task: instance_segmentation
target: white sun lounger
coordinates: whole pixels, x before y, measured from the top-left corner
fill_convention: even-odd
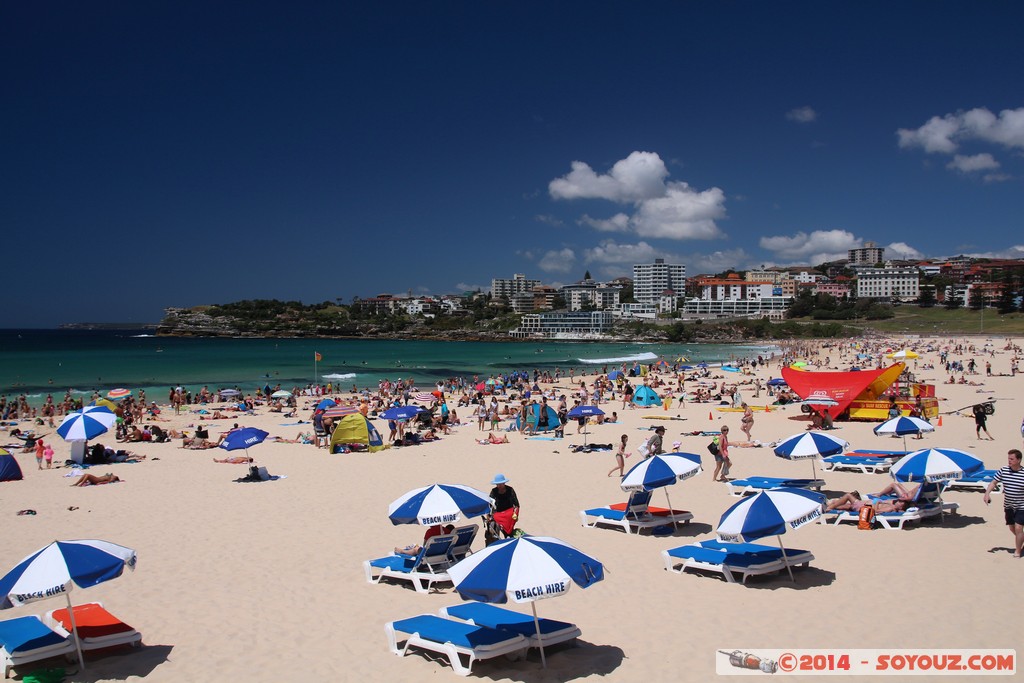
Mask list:
[[[959,504],[951,502],[931,503],[916,504],[902,512],[894,512],[876,513],[874,517],[875,524],[886,530],[902,530],[905,524],[940,516],[945,513],[954,513],[958,510]],[[844,522],[859,523],[859,512],[834,510],[825,513],[819,518],[821,523],[837,526]]]
[[[434,583],[452,581],[446,570],[451,564],[450,551],[455,541],[453,533],[431,537],[424,545],[418,555],[413,556],[394,554],[377,559],[364,561],[363,565],[367,583],[378,583],[384,578],[389,578],[410,581],[417,592],[427,593]]]
[[[532,615],[511,610],[490,604],[475,602],[467,602],[439,610],[441,617],[451,618],[486,627],[518,633],[527,639],[530,647],[546,647],[572,640],[581,635],[580,629],[574,624],[539,617],[535,625]],[[540,629],[540,638],[537,634],[538,624]]]
[[[0,622],[0,657],[4,670],[4,679],[8,678],[13,668],[22,665],[71,654],[75,652],[75,647],[68,631],[59,626],[52,627],[44,623],[37,615],[27,615]]]
[[[956,480],[951,480],[946,483],[946,489],[955,489],[981,491],[985,491],[990,483],[994,480],[996,470],[982,470],[972,475],[968,475]],[[993,491],[1000,491],[1001,485],[997,484]]]
[[[683,574],[687,569],[721,574],[728,583],[736,583],[735,575],[739,575],[743,584],[750,576],[776,573],[785,569],[787,563],[790,567],[807,566],[814,558],[810,551],[795,549],[785,549],[786,562],[783,558],[782,551],[779,547],[749,543],[725,543],[713,538],[662,551],[662,556],[666,571]]]
[[[390,651],[403,658],[411,648],[435,652],[446,656],[455,674],[469,676],[475,661],[526,651],[529,642],[520,634],[440,617],[436,615],[425,614],[387,623],[385,629]],[[405,635],[405,639],[401,642],[399,634]],[[467,661],[463,665],[463,656]]]
[[[888,459],[862,456],[844,455],[836,455],[823,458],[823,465],[826,470],[843,471],[855,471],[863,473],[881,473],[888,472],[893,462]]]
[[[626,533],[634,532],[639,534],[642,529],[648,529],[676,523],[687,523],[694,518],[691,512],[682,510],[671,510],[649,506],[651,491],[637,491],[630,494],[629,500],[624,504],[618,504],[584,510],[579,513],[582,526],[590,528],[601,526],[621,527]]]

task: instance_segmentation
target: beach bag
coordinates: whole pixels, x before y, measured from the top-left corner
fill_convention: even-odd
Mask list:
[[[645,439],[637,448],[637,453],[641,455],[643,458],[647,458],[650,454],[650,448],[649,439]]]
[[[874,521],[875,513],[872,505],[863,505],[859,513],[858,529],[863,530],[872,530],[874,526]]]
[[[714,440],[707,445],[707,450],[714,456],[719,456],[720,452],[718,441]]]

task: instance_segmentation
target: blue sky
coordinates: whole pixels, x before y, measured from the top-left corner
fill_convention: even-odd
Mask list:
[[[552,284],[629,274],[633,263],[660,257],[687,264],[689,274],[770,264],[820,263],[870,239],[903,256],[1023,255],[1024,52],[1019,47],[1024,5],[1010,2],[842,2],[204,3],[187,2],[5,3],[0,12],[0,43],[5,89],[0,115],[0,211],[7,257],[4,327],[45,327],[72,321],[158,321],[164,308],[258,298],[318,301],[403,292],[442,294],[480,287],[519,271]]]

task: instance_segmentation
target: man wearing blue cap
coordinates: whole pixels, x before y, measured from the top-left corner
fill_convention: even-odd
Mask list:
[[[493,518],[499,525],[506,536],[511,536],[519,516],[520,504],[516,492],[512,487],[507,485],[508,480],[505,475],[498,473],[491,482],[494,486],[490,493],[493,502]]]

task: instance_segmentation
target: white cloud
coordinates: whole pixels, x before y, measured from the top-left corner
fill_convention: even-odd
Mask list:
[[[620,244],[612,240],[605,240],[596,247],[584,250],[583,259],[586,264],[595,263],[601,265],[617,265],[628,264],[630,273],[632,273],[632,264],[653,262],[653,258],[673,258],[643,241],[636,244]]]
[[[574,199],[597,198],[620,202],[632,202],[659,196],[664,193],[664,180],[668,175],[668,171],[660,157],[656,153],[634,151],[626,159],[617,161],[608,175],[597,175],[587,163],[579,161],[572,161],[572,171],[567,175],[549,182],[549,192],[554,199]]]
[[[799,123],[810,123],[816,120],[817,116],[817,112],[809,106],[804,106],[790,110],[790,111],[785,114],[785,119]]]
[[[628,230],[630,220],[629,216],[623,213],[619,213],[607,219],[596,219],[584,214],[577,222],[580,224],[587,225],[603,232],[624,232]]]
[[[564,248],[560,250],[552,250],[548,251],[542,256],[538,262],[538,267],[545,272],[555,272],[564,273],[570,271],[574,266],[576,258],[575,253],[571,248]]]
[[[1012,179],[1011,175],[1003,173],[991,173],[983,175],[983,181],[987,183],[999,182],[1003,182]]]
[[[813,265],[824,262],[848,258],[847,249],[861,247],[862,241],[846,230],[817,230],[808,234],[802,231],[790,236],[761,237],[759,244],[762,248],[775,253],[779,261],[788,262],[801,261]]]
[[[687,275],[690,276],[702,273],[717,273],[728,269],[745,270],[760,264],[753,264],[751,255],[741,248],[731,250],[717,251],[707,254],[694,253],[688,256],[684,262],[687,267]]]
[[[955,155],[952,161],[947,164],[946,168],[959,171],[965,173],[969,173],[977,171],[998,169],[1001,165],[988,153],[981,153],[974,155]]]
[[[714,239],[724,236],[715,221],[725,218],[725,193],[716,187],[698,192],[683,181],[667,181],[668,171],[662,159],[655,153],[634,151],[625,159],[616,162],[608,174],[598,174],[585,162],[573,161],[571,173],[549,182],[549,193],[553,199],[603,199],[615,202],[632,204],[636,211],[631,215],[621,212],[606,220],[585,215],[578,222],[604,232],[632,232],[641,237],[673,239]]]
[[[1013,245],[1003,250],[980,253],[966,253],[965,256],[976,258],[1013,259],[1019,259],[1024,258],[1024,245]]]
[[[564,225],[564,222],[560,219],[549,214],[539,214],[534,217],[536,221],[555,227],[560,227]]]
[[[490,285],[485,286],[478,284],[472,284],[463,282],[459,282],[454,286],[456,292],[467,292],[471,291],[474,292],[479,291],[486,292],[490,292]]]
[[[952,139],[958,130],[958,123],[948,115],[943,118],[937,116],[933,117],[926,123],[916,130],[898,129],[899,144],[900,148],[910,148],[919,147],[930,153],[952,153],[958,148]]]
[[[964,112],[951,113],[941,117],[935,116],[918,129],[899,129],[897,132],[900,148],[920,148],[929,153],[954,154],[961,142],[971,140],[979,140],[997,144],[1010,149],[1024,149],[1024,107],[1012,110],[1003,110],[997,116],[986,108],[977,108]]]
[[[924,258],[924,254],[915,248],[903,242],[894,242],[886,246],[884,256],[887,259],[892,258],[896,259],[909,260]]]
[[[687,239],[713,239],[723,236],[714,220],[725,217],[725,194],[718,188],[712,188],[701,192],[693,191],[685,181],[668,184],[665,196],[642,202],[632,220],[635,231],[640,237],[664,238],[680,240]]]

